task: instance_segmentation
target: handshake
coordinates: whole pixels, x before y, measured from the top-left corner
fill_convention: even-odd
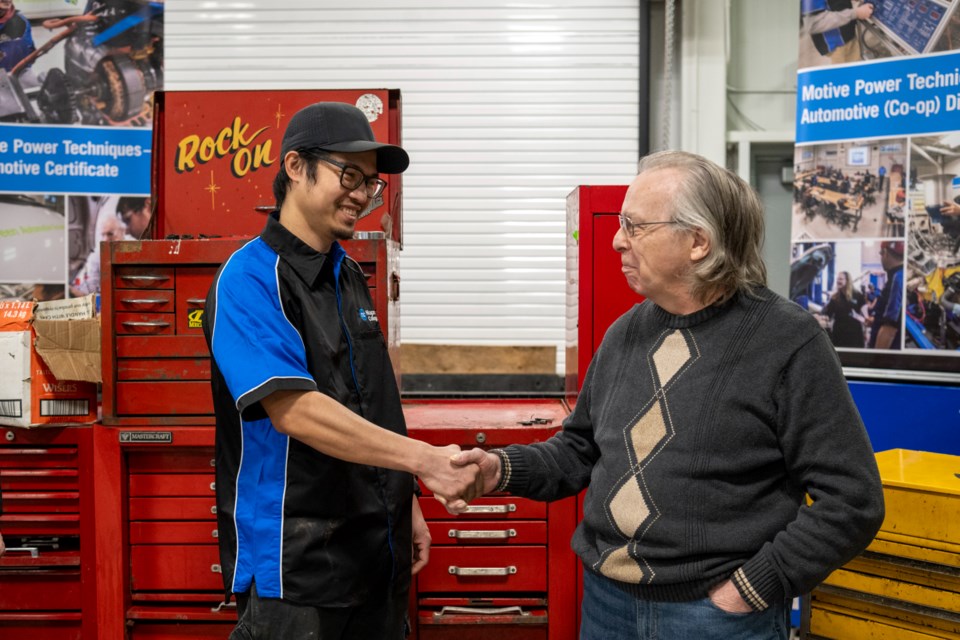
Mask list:
[[[501,478],[501,465],[499,456],[478,448],[463,451],[456,444],[442,447],[431,447],[416,474],[424,485],[433,492],[436,499],[443,504],[449,513],[456,515],[464,512],[471,501],[492,491],[496,488]]]

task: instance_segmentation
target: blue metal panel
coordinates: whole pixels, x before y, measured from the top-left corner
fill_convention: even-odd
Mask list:
[[[882,451],[897,448],[960,455],[960,387],[934,386],[915,384],[857,381],[850,381],[849,386],[867,429],[874,451]]]

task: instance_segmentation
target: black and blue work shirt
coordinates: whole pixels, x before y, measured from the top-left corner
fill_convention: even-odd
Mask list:
[[[386,586],[405,587],[410,581],[412,476],[408,474],[338,460],[276,431],[260,402],[276,390],[320,391],[372,422],[395,433],[406,434],[399,391],[365,278],[358,264],[335,242],[328,254],[318,253],[284,228],[273,214],[261,235],[234,253],[220,268],[206,300],[204,331],[212,356],[212,386],[216,420],[216,487],[221,562],[226,592],[245,593],[255,579],[258,596],[317,606],[349,606]]]

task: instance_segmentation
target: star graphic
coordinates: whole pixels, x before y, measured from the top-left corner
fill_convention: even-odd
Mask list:
[[[214,180],[214,176],[211,170],[211,178],[210,183],[207,187],[203,188],[211,193],[211,208],[215,210],[215,195],[217,191],[221,189],[221,187],[217,185]]]

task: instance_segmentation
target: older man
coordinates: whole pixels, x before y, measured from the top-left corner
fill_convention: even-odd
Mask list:
[[[625,198],[613,247],[621,254],[622,270],[632,290],[646,298],[611,325],[589,368],[577,405],[561,432],[546,442],[485,452],[477,449],[459,454],[459,462],[481,464],[487,491],[504,491],[540,500],[556,500],[587,489],[583,518],[571,542],[585,566],[581,639],[730,640],[788,638],[789,599],[807,591],[869,544],[883,519],[883,498],[875,458],[828,336],[808,313],[767,289],[761,246],[764,235],[762,206],[755,192],[738,177],[698,155],[664,151],[645,158]]]

